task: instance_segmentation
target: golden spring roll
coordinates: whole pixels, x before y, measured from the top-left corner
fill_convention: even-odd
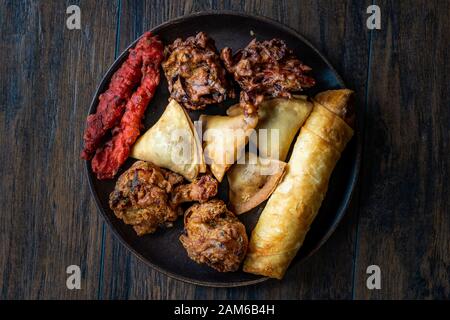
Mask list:
[[[271,196],[259,219],[257,224],[252,232],[247,255],[244,265],[244,271],[279,279],[283,277],[285,272],[301,246],[310,227],[319,210],[326,193],[330,176],[343,150],[353,134],[351,112],[347,106],[352,91],[347,89],[324,91],[315,97],[313,110],[301,129],[288,164],[286,174]]]

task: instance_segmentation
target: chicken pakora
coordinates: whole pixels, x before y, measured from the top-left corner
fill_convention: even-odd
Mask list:
[[[221,52],[221,57],[228,72],[232,74],[235,80],[242,89],[240,96],[240,102],[246,113],[249,114],[256,112],[258,105],[263,101],[265,97],[278,97],[291,98],[291,92],[296,92],[300,91],[304,88],[308,88],[314,86],[315,82],[313,78],[306,75],[312,69],[301,62],[287,46],[283,40],[275,39],[259,42],[254,39],[244,49],[239,50],[234,56],[230,47],[223,48]]]
[[[179,205],[183,202],[199,201],[203,202],[216,195],[217,191],[218,183],[213,177],[207,175],[199,177],[189,184],[183,184],[184,180],[182,176],[165,169],[158,167],[150,162],[138,161],[118,178],[115,189],[110,195],[109,203],[116,216],[121,219],[127,224],[132,225],[134,229],[139,236],[155,232],[157,228],[162,226],[171,227],[173,223],[183,212]]]
[[[180,236],[180,240],[187,252],[190,258],[198,263],[207,265],[221,272],[236,271],[239,267],[245,256],[248,244],[248,238],[246,232],[245,227],[232,212],[228,210],[224,202],[220,200],[215,199],[201,204],[195,204],[186,211],[184,219],[184,233]]]
[[[189,109],[196,110],[205,108],[207,105],[221,102],[228,98],[234,98],[234,92],[227,78],[226,71],[222,65],[214,40],[208,37],[203,31],[194,36],[190,37],[183,41],[181,38],[176,39],[172,44],[166,47],[165,52],[166,59],[162,65],[168,84],[171,97]]]

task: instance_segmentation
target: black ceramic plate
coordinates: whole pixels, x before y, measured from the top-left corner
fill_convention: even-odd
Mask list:
[[[318,83],[314,88],[305,92],[309,97],[322,90],[345,87],[343,81],[323,56],[306,40],[296,32],[280,24],[269,19],[222,11],[223,12],[205,12],[179,18],[161,25],[150,31],[159,36],[167,45],[179,37],[185,38],[203,30],[215,40],[218,49],[228,46],[235,50],[245,47],[253,37],[262,40],[276,38],[283,39],[302,61],[313,68],[312,75]],[[146,263],[157,270],[177,279],[202,285],[228,287],[246,285],[264,281],[266,278],[238,271],[233,273],[220,273],[206,266],[197,264],[190,260],[178,239],[183,227],[183,218],[178,219],[173,228],[158,231],[154,234],[138,237],[131,228],[115,217],[108,205],[108,196],[113,189],[116,180],[104,181],[97,180],[91,171],[90,162],[86,162],[87,173],[91,189],[99,209],[107,222],[120,241]],[[291,266],[295,265],[310,255],[322,245],[334,230],[344,214],[350,199],[357,175],[359,160],[359,149],[354,138],[344,152],[332,176],[328,192],[318,215],[311,228],[303,245]],[[159,118],[166,107],[169,96],[166,79],[162,76],[161,83],[147,110],[144,123],[146,128],[150,128]],[[98,88],[88,113],[94,113],[98,102],[98,96],[106,89],[112,75],[126,58],[128,53],[128,48],[110,67]],[[250,234],[265,203],[240,217]],[[214,114],[225,114],[226,107],[237,101],[228,101],[223,104],[209,107],[205,113]],[[219,197],[227,202],[228,188],[225,181],[221,184]],[[119,173],[120,174],[135,161],[130,158]],[[192,119],[197,120],[200,112],[190,112]],[[129,46],[135,45],[136,41]]]

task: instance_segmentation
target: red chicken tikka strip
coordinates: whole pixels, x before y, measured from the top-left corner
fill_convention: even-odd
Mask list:
[[[154,46],[151,33],[149,31],[143,35],[134,48],[130,50],[127,58],[113,75],[110,82],[107,90],[99,96],[99,101],[96,112],[88,116],[86,128],[84,134],[84,148],[80,157],[86,160],[90,160],[103,142],[104,138],[111,129],[118,125],[124,113],[126,104],[136,87],[140,82],[142,78],[142,73],[143,57],[148,52],[153,52]]]
[[[142,75],[142,79],[139,86],[125,105],[125,110],[118,124],[112,130],[112,138],[101,147],[97,149],[96,153],[91,162],[92,168],[98,179],[112,179],[118,171],[120,167],[126,160],[131,152],[131,148],[139,136],[142,126],[142,122],[147,106],[153,97],[160,80],[160,65],[163,59],[163,44],[157,37],[149,37],[147,32],[143,37],[147,43],[146,50],[140,51],[142,59],[142,66],[141,71]]]

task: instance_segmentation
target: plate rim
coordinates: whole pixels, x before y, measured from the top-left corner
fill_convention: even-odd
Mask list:
[[[226,288],[241,287],[258,284],[266,281],[271,278],[262,276],[258,279],[234,282],[217,282],[194,280],[166,270],[160,267],[148,259],[138,252],[129,244],[125,240],[110,220],[101,203],[94,186],[93,175],[90,168],[90,161],[83,160],[90,191],[94,198],[97,209],[113,234],[125,248],[131,252],[146,265],[168,277],[187,283],[205,287],[220,288]],[[342,78],[324,55],[308,40],[296,30],[280,22],[268,17],[230,10],[207,10],[200,11],[170,19],[144,32],[148,31],[155,33],[168,26],[188,20],[204,16],[219,15],[227,15],[256,20],[276,27],[287,33],[288,33],[299,39],[312,49],[323,61],[333,73],[336,77],[340,85],[345,89],[346,86]],[[349,190],[343,200],[345,205],[337,212],[335,221],[331,226],[328,231],[314,246],[309,253],[300,260],[294,263],[296,266],[302,264],[321,248],[335,231],[337,227],[344,217],[352,200],[359,176],[361,161],[361,145],[359,129],[359,121],[357,116],[354,139],[356,139],[356,155],[354,168]],[[114,60],[105,72],[96,88],[88,110],[88,115],[93,113],[96,109],[100,88],[104,86],[105,82],[109,80],[113,71],[119,62],[123,60],[128,53],[129,49],[133,48],[143,35],[142,34],[131,42]]]

